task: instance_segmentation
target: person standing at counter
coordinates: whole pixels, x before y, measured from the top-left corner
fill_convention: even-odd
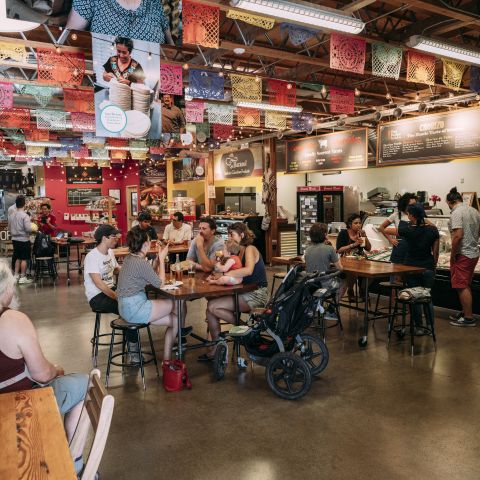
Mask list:
[[[480,251],[478,246],[480,233],[480,215],[478,211],[472,207],[465,205],[461,195],[454,186],[447,195],[447,203],[451,211],[449,226],[452,241],[450,261],[451,283],[453,289],[457,290],[462,309],[457,316],[452,318],[450,325],[464,327],[471,327],[476,326],[476,322],[473,318],[471,284],[473,279],[474,271],[479,259]]]
[[[400,237],[406,240],[407,250],[404,264],[419,267],[426,269],[423,273],[408,276],[407,281],[407,287],[424,287],[430,289],[433,287],[436,266],[438,262],[439,250],[439,233],[437,227],[429,223],[425,223],[425,212],[423,208],[420,204],[409,205],[407,211],[410,224],[402,222],[399,226],[398,230]],[[423,332],[421,329],[422,325],[422,309],[421,305],[413,305],[412,315],[416,326],[420,330],[415,333],[420,336]],[[433,320],[434,317],[433,303],[430,302],[429,306]]]

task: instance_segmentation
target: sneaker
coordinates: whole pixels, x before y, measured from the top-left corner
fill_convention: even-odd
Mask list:
[[[139,345],[135,342],[128,342],[128,346],[129,360],[131,364],[140,364],[140,356],[138,346]]]
[[[19,280],[19,278],[20,278],[18,274],[15,274],[14,277],[15,284],[17,284]]]
[[[24,276],[22,277],[20,277],[18,281],[18,284],[30,284],[34,281],[33,280]]]
[[[464,327],[475,327],[477,322],[473,319],[468,319],[462,316],[456,320],[448,322],[453,326]]]
[[[463,312],[458,312],[458,313],[454,315],[450,315],[449,318],[449,320],[456,321],[461,318],[463,317]]]
[[[327,311],[324,316],[325,320],[334,321],[338,321],[338,318],[336,314],[331,312],[329,312]]]

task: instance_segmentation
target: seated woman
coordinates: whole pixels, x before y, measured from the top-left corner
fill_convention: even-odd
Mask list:
[[[362,229],[362,222],[359,214],[354,213],[349,216],[346,222],[347,227],[348,228],[340,231],[337,238],[336,249],[341,256],[350,255],[365,255],[365,251],[371,251],[371,245],[368,239]],[[353,287],[355,283],[355,278],[347,275],[348,297],[349,302],[353,302],[356,300]]]
[[[421,204],[415,204],[409,206],[407,210],[410,224],[405,223],[399,226],[399,234],[401,238],[405,239],[407,246],[407,251],[405,259],[405,265],[421,267],[426,269],[423,273],[416,275],[409,275],[407,279],[407,287],[419,287],[432,288],[434,283],[435,270],[438,262],[439,252],[439,233],[436,226],[425,221],[425,212]],[[415,334],[422,334],[421,305],[414,306],[412,314],[416,326],[421,328]],[[432,319],[434,318],[433,302],[431,302],[429,307],[431,311]]]
[[[0,394],[46,386],[52,386],[60,412],[64,417],[64,424],[68,441],[71,441],[81,413],[89,379],[87,374],[73,374],[65,375],[63,367],[53,364],[45,357],[38,340],[36,330],[28,316],[16,310],[15,287],[15,279],[6,261],[0,259]],[[77,473],[81,471],[82,463],[81,452],[72,452]]]
[[[163,248],[159,245],[158,255],[152,267],[145,258],[150,248],[150,240],[146,231],[136,226],[127,233],[126,241],[130,252],[125,258],[119,274],[117,292],[119,312],[124,320],[131,323],[148,323],[167,327],[165,334],[163,359],[166,361],[171,359],[171,352],[177,333],[177,318],[172,301],[164,299],[158,300],[149,300],[144,289],[148,284],[159,289],[165,281],[165,267],[164,262],[168,252],[168,247]]]
[[[260,308],[265,306],[268,300],[267,279],[265,266],[262,257],[257,248],[252,245],[254,237],[252,233],[243,222],[237,222],[228,227],[229,238],[235,242],[240,246],[239,256],[242,263],[242,267],[235,270],[230,270],[229,275],[236,278],[242,278],[243,285],[254,284],[258,285],[255,290],[239,295],[239,307],[241,312],[246,313],[250,312],[255,308]],[[235,304],[233,296],[226,296],[209,300],[207,306],[207,319],[212,340],[218,340],[220,332],[220,319],[235,325]],[[199,361],[211,361],[216,347],[213,347],[205,354],[199,357]],[[214,280],[222,275],[213,273],[212,280]]]

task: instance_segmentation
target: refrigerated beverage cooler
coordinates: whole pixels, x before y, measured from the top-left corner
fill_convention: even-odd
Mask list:
[[[345,222],[347,215],[359,210],[359,196],[357,187],[331,186],[306,186],[304,187],[297,187],[297,254],[302,255],[306,247],[309,243],[309,238],[308,233],[312,224],[316,222],[321,222],[327,224],[334,222]]]

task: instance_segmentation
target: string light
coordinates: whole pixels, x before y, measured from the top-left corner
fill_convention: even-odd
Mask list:
[[[62,51],[61,47],[57,46],[56,48],[56,52],[57,54],[61,54],[62,52]]]
[[[291,83],[288,83],[286,87],[286,88],[290,90],[291,88],[292,90],[292,86],[293,87]]]
[[[356,96],[360,96],[360,92],[361,93],[359,89],[357,88],[356,87],[354,91],[355,95]]]
[[[76,33],[72,33],[71,38],[73,41],[77,40],[78,37]]]
[[[186,62],[184,65],[183,63],[183,68],[184,70],[188,70],[189,68],[189,66]]]
[[[327,90],[324,84],[321,89],[321,93],[324,97],[327,93]]]
[[[415,98],[416,101],[419,101],[420,100],[420,96],[419,92],[417,92]]]
[[[391,98],[392,98],[390,93],[388,91],[386,94],[386,98],[387,100],[391,100]]]

